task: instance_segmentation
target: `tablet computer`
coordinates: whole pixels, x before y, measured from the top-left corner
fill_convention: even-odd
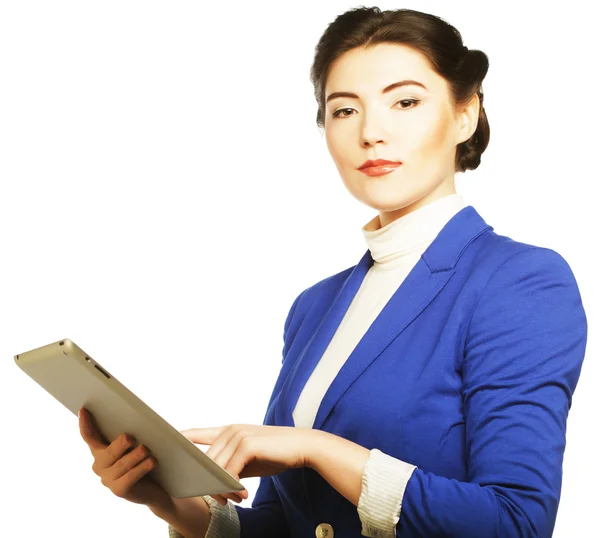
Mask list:
[[[123,433],[134,436],[137,444],[144,444],[158,460],[158,466],[146,473],[170,495],[177,498],[218,494],[245,490],[244,486],[193,443],[161,417],[90,356],[69,339],[64,339],[14,356],[15,363],[28,375],[76,416],[80,407],[85,407],[93,416],[99,430],[110,443]]]

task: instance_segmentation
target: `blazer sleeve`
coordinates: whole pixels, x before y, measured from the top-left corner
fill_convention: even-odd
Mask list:
[[[404,493],[401,512],[396,530],[398,537],[431,536],[465,538],[552,537],[561,491],[563,454],[566,446],[566,421],[583,362],[587,338],[587,321],[576,280],[566,261],[555,251],[541,247],[529,246],[505,260],[492,274],[479,298],[466,331],[462,370],[468,480],[464,482],[433,474],[418,468],[412,472]]]

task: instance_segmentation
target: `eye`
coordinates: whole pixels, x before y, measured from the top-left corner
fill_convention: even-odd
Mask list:
[[[420,102],[420,100],[416,99],[404,99],[399,101],[395,104],[402,103],[411,103],[416,105],[416,104]],[[406,109],[408,107],[401,107],[402,109]]]
[[[350,111],[354,109],[351,108],[343,108],[334,112],[332,115],[335,118],[339,117],[341,112],[342,112],[350,110]],[[343,115],[343,117],[348,117],[348,115]]]
[[[334,118],[341,117],[348,117],[353,114],[345,114],[341,115],[340,113],[346,111],[350,111],[355,110],[349,107],[345,107],[334,112],[332,115]],[[397,101],[394,106],[400,103],[406,103],[417,104],[421,101],[417,99],[402,99],[404,100]],[[402,106],[401,109],[406,110],[414,107],[406,107]]]

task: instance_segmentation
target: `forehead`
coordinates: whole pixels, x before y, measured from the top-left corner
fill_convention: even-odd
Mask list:
[[[359,93],[380,92],[383,87],[398,80],[411,79],[421,82],[431,91],[439,91],[444,89],[445,80],[432,70],[428,60],[422,53],[410,47],[402,45],[383,43],[368,48],[358,47],[347,51],[333,62],[328,74],[325,88],[327,94],[336,91],[349,91]]]

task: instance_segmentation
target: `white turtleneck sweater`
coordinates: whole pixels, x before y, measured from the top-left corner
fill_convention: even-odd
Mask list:
[[[465,206],[463,198],[458,192],[434,201],[382,227],[378,215],[363,226],[362,231],[374,262],[369,270],[325,352],[312,373],[301,393],[292,415],[295,427],[312,427],[320,404],[328,388],[351,353],[392,296],[427,248],[450,219]],[[372,449],[363,471],[361,493],[357,509],[362,525],[362,535],[375,538],[395,538],[405,489],[415,466],[392,457],[376,449]],[[205,538],[240,538],[240,525],[238,516],[232,501],[222,506],[210,496],[203,496],[209,505],[212,516]],[[169,537],[182,538],[181,534],[169,525]]]

